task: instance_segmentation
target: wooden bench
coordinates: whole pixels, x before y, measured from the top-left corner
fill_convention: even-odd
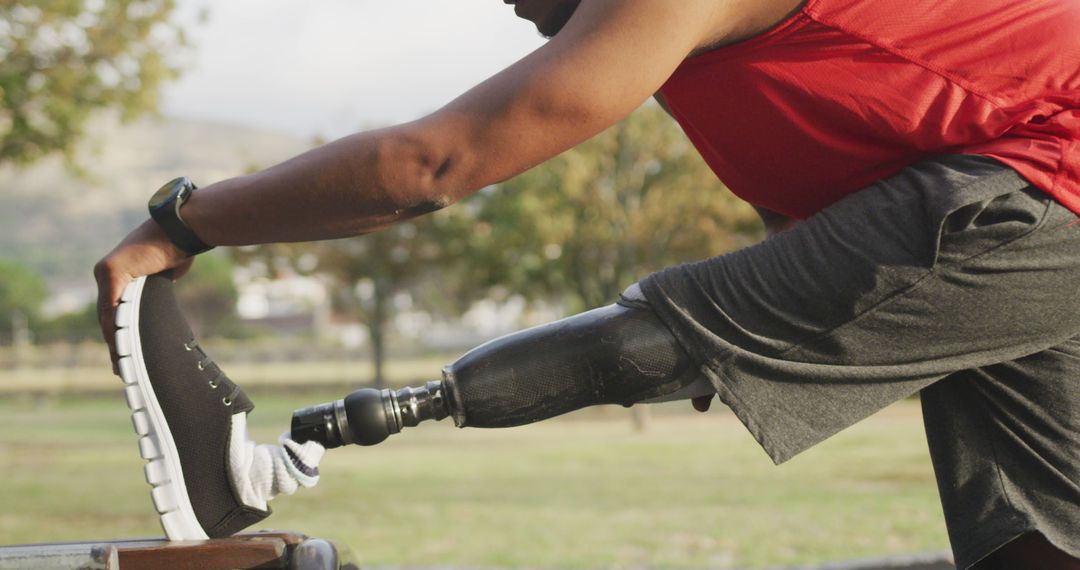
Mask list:
[[[220,570],[243,569],[328,570],[359,570],[347,549],[340,549],[328,541],[290,532],[265,531],[239,534],[228,538],[203,541],[173,542],[160,538],[51,543],[8,546],[0,546],[0,570],[34,570],[38,569],[73,570]]]

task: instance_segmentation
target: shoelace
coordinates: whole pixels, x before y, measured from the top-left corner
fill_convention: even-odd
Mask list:
[[[199,344],[197,340],[193,339],[183,345],[186,351],[197,351],[201,357],[197,363],[197,367],[200,372],[207,370],[210,366],[214,367],[215,375],[208,383],[209,387],[216,390],[222,385],[223,381],[229,381],[223,372],[220,367],[216,365]],[[228,395],[222,397],[222,403],[226,406],[231,406],[240,392],[240,387],[229,382],[233,386]]]

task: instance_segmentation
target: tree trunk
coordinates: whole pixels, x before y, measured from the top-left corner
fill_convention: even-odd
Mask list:
[[[389,294],[389,287],[380,279],[375,279],[374,283],[372,300],[373,304],[368,324],[371,343],[373,370],[373,381],[376,388],[381,389],[385,387],[384,365],[385,361],[385,328],[387,295]]]
[[[649,430],[651,424],[652,416],[650,405],[644,404],[638,404],[630,407],[632,425],[635,432],[641,433]]]
[[[19,369],[29,364],[31,354],[33,350],[32,343],[32,335],[29,326],[29,321],[25,314],[15,309],[12,315],[12,345],[14,360],[14,368]]]

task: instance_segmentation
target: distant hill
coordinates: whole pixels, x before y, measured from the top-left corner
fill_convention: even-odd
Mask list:
[[[122,125],[113,118],[97,120],[80,155],[79,164],[87,171],[84,179],[69,172],[59,159],[48,159],[27,169],[0,168],[0,256],[14,258],[42,273],[54,294],[53,311],[82,305],[93,297],[92,265],[134,227],[147,217],[146,200],[155,189],[175,176],[186,175],[202,185],[277,163],[311,147],[310,142],[288,135],[244,127],[167,118]]]

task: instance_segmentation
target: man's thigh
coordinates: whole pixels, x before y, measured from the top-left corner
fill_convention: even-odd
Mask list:
[[[922,390],[924,421],[949,532],[958,563],[968,564],[1026,533],[1038,532],[1057,548],[1080,557],[1080,351],[1080,336],[1051,348],[1017,360],[956,373]],[[1040,541],[1027,537],[1012,547],[1023,552],[1035,548]]]
[[[722,399],[733,409],[775,461],[781,462],[881,408],[955,372],[1011,360],[1044,350],[1080,333],[1080,227],[1069,226],[1076,217],[998,162],[976,157],[947,157],[918,165],[836,203],[790,231],[739,252],[666,270],[643,280],[642,287],[649,302],[713,382]]]

